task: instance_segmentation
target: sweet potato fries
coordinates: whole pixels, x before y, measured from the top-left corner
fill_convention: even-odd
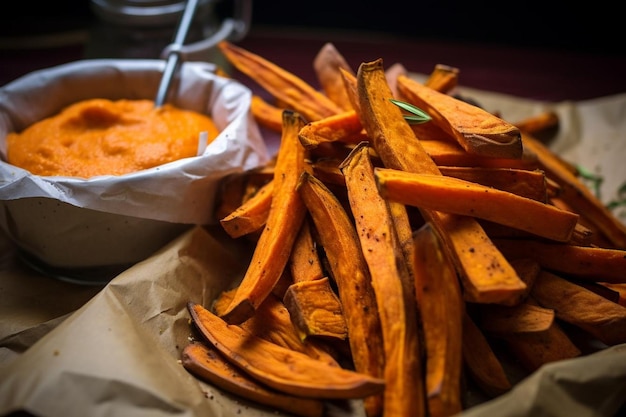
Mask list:
[[[261,170],[245,172],[225,185],[215,218],[232,239],[245,239],[255,245],[246,274],[209,307],[189,301],[189,314],[199,337],[183,350],[182,363],[191,374],[232,393],[301,416],[321,416],[327,403],[356,398],[367,417],[417,416],[444,417],[459,413],[466,407],[464,390],[470,380],[492,398],[510,390],[514,383],[498,354],[504,348],[528,373],[549,362],[584,355],[580,334],[604,347],[626,342],[626,308],[623,303],[626,278],[626,228],[584,188],[570,167],[531,136],[542,124],[527,120],[515,125],[449,94],[459,86],[460,69],[438,64],[424,85],[414,80],[399,62],[387,69],[377,56],[352,69],[333,44],[325,44],[313,61],[320,85],[319,89],[252,52],[223,41],[219,47],[233,66],[259,83],[276,101],[255,100],[252,113],[260,124],[281,134],[277,158]],[[411,125],[406,111],[390,99],[400,100],[426,111],[431,118],[422,125]]]

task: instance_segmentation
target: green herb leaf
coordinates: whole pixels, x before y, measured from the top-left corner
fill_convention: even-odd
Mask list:
[[[585,183],[589,184],[590,189],[593,191],[595,196],[599,199],[601,199],[600,187],[604,180],[602,176],[593,173],[582,166],[577,165],[576,168],[580,177]],[[620,207],[626,207],[626,183],[624,183],[619,187],[617,198],[610,201],[606,204],[607,209],[614,211]]]
[[[584,167],[580,165],[577,165],[576,168],[580,176],[585,182],[589,184],[590,189],[592,189],[596,197],[600,199],[600,189],[601,185],[604,180],[602,176],[595,174]]]
[[[609,210],[613,210],[617,208],[622,206],[626,206],[626,199],[622,200],[614,200],[610,201],[607,205],[607,207]]]
[[[393,99],[389,99],[391,102],[412,115],[404,115],[405,120],[410,124],[420,124],[425,123],[431,120],[431,117],[426,112],[419,108],[411,104],[398,100]]]
[[[617,200],[613,200],[608,203],[607,206],[609,210],[613,210],[618,207],[625,206],[626,206],[626,183],[624,183],[619,187],[618,192],[618,198]]]

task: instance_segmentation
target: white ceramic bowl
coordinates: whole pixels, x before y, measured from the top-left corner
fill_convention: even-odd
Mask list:
[[[196,156],[126,175],[96,177],[88,179],[37,176],[6,162],[6,133],[22,130],[30,124],[56,113],[68,105],[88,98],[131,99],[154,99],[165,63],[159,60],[84,60],[34,72],[9,83],[0,89],[0,226],[21,252],[25,261],[51,275],[84,283],[103,283],[131,265],[146,258],[192,225],[211,225],[215,193],[219,182],[224,176],[263,165],[268,161],[267,148],[249,111],[251,91],[238,82],[214,75],[215,66],[209,63],[191,62],[182,65],[170,89],[169,102],[179,107],[194,110],[210,115],[222,133]]]

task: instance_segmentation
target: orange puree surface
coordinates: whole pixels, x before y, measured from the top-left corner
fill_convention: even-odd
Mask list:
[[[219,133],[210,116],[177,108],[168,104],[156,109],[152,100],[123,100],[89,99],[66,107],[58,114],[33,124],[20,133],[10,133],[7,137],[8,162],[40,176],[70,176],[87,178],[99,175],[119,175],[153,167],[182,158],[196,156],[200,132],[207,131],[209,144]]]

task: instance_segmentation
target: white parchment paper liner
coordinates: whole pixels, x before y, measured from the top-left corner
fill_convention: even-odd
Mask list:
[[[31,124],[60,111],[65,106],[87,98],[132,99],[154,99],[164,66],[163,60],[84,60],[34,72],[16,80],[0,88],[0,200],[10,200],[28,197],[47,197],[81,207],[123,215],[187,224],[207,224],[211,219],[214,192],[219,180],[226,175],[262,165],[268,160],[267,148],[249,111],[251,91],[238,82],[217,76],[213,64],[198,62],[183,63],[176,81],[171,86],[169,102],[177,106],[211,115],[221,133],[199,156],[185,159],[127,175],[94,177],[88,180],[68,177],[44,177],[35,175],[6,163],[6,134],[11,131],[20,131]]]

